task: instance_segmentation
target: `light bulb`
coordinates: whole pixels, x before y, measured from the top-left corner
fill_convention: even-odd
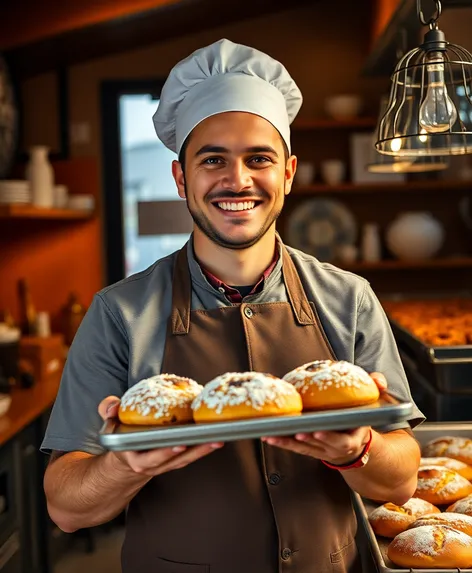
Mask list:
[[[421,135],[418,138],[420,142],[425,143],[428,141],[428,138],[426,134],[427,133],[425,129],[423,127],[420,131]]]
[[[395,153],[400,151],[400,150],[402,147],[402,140],[398,137],[391,140],[390,145],[391,151]]]
[[[426,96],[420,108],[419,117],[419,123],[427,133],[439,133],[448,131],[457,119],[457,111],[452,100],[448,95],[444,77],[444,62],[445,60],[443,52],[431,52],[427,58],[430,63],[426,65],[427,73],[427,91]]]

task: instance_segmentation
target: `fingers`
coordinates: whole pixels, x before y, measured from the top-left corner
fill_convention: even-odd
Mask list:
[[[115,418],[118,416],[118,412],[120,403],[120,399],[115,396],[109,396],[100,402],[98,407],[98,411],[101,417],[104,421],[111,418]]]
[[[373,379],[380,391],[386,390],[388,386],[387,381],[385,377],[382,373],[376,372],[372,372],[374,373],[370,373],[371,378]]]
[[[297,434],[293,438],[285,437],[272,437],[262,438],[263,441],[270,445],[290,450],[303,455],[308,455],[315,458],[327,461],[331,461],[348,458],[353,458],[362,451],[369,438],[371,428],[363,427],[354,430],[343,432],[320,432]]]
[[[191,447],[179,446],[167,448],[156,449],[144,452],[123,452],[123,456],[130,467],[135,473],[147,475],[156,476],[172,470],[181,468],[214,451],[222,447],[223,443],[212,443]]]
[[[175,470],[180,469],[208,455],[221,448],[224,445],[221,443],[216,443],[212,444],[206,444],[190,448],[185,452],[170,460],[159,468],[159,473],[162,473]]]

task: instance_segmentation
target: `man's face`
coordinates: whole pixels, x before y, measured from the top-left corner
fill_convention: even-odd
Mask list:
[[[181,197],[186,198],[189,211],[198,229],[214,242],[226,248],[243,249],[252,246],[273,226],[283,207],[285,195],[289,193],[296,166],[296,158],[292,156],[287,161],[280,133],[266,120],[253,114],[241,112],[228,112],[213,116],[200,123],[192,132],[186,150],[185,175],[179,162],[173,162],[173,172]]]

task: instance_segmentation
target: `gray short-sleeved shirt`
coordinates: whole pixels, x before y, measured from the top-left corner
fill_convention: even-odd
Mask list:
[[[94,454],[104,453],[96,436],[102,423],[97,411],[100,401],[110,395],[121,397],[127,389],[142,379],[160,373],[164,350],[167,323],[171,310],[173,265],[176,257],[176,253],[158,261],[146,270],[108,287],[97,293],[77,333],[69,352],[57,397],[42,446],[43,451],[82,451]],[[389,324],[381,305],[365,279],[314,258],[300,251],[287,247],[296,267],[309,300],[315,303],[321,322],[337,358],[355,363],[369,372],[378,371],[386,376],[390,389],[401,398],[411,400],[409,387]],[[192,287],[192,309],[210,309],[232,305],[225,296],[209,284],[195,258],[191,240],[187,245]],[[282,274],[282,257],[258,294],[246,297],[245,301],[255,303],[288,301]],[[413,427],[425,419],[416,407],[408,424]],[[387,430],[406,426],[398,425]]]

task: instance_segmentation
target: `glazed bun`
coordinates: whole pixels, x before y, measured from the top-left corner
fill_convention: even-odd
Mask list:
[[[430,503],[421,499],[416,498],[412,498],[402,506],[399,506],[389,502],[378,507],[368,516],[373,530],[377,535],[389,538],[393,538],[400,533],[404,531],[421,516],[425,514],[439,513],[441,511]]]
[[[207,384],[192,404],[194,421],[198,423],[231,420],[238,420],[258,417],[288,415],[299,415],[302,410],[302,402],[300,396],[293,386],[286,382],[269,374],[252,372],[244,373],[227,373],[216,378]]]
[[[322,410],[353,407],[375,403],[379,397],[379,390],[376,384],[366,371],[360,367],[345,361],[338,361],[324,360],[307,363],[295,369],[284,376],[284,380],[294,385],[302,397],[304,410]]]
[[[452,437],[446,436],[430,441],[423,449],[423,456],[428,457],[449,457],[463,462],[469,465],[472,465],[472,439],[461,437]]]
[[[472,493],[472,484],[456,472],[445,467],[435,466],[424,466],[419,468],[418,473],[418,481],[415,496],[430,502],[435,505],[442,505],[452,503]]]
[[[472,517],[463,514],[450,512],[444,512],[444,513],[424,515],[420,517],[407,528],[409,529],[429,525],[445,525],[462,532],[472,537]]]
[[[185,423],[193,421],[191,403],[204,388],[193,380],[169,374],[161,374],[141,381],[130,388],[122,397],[119,412],[119,419],[123,424],[136,425],[169,425]]]
[[[460,475],[469,481],[472,480],[472,467],[465,463],[455,459],[447,457],[422,457],[420,462],[420,466],[441,466],[446,467],[455,471]]]
[[[390,560],[396,565],[403,568],[424,568],[433,569],[438,568],[451,569],[468,568],[472,567],[472,538],[464,533],[447,526],[433,525],[428,525],[404,531],[397,536],[390,544],[387,550],[387,554]]]
[[[471,495],[459,500],[449,507],[447,508],[446,512],[453,512],[462,514],[472,516],[472,495]]]

